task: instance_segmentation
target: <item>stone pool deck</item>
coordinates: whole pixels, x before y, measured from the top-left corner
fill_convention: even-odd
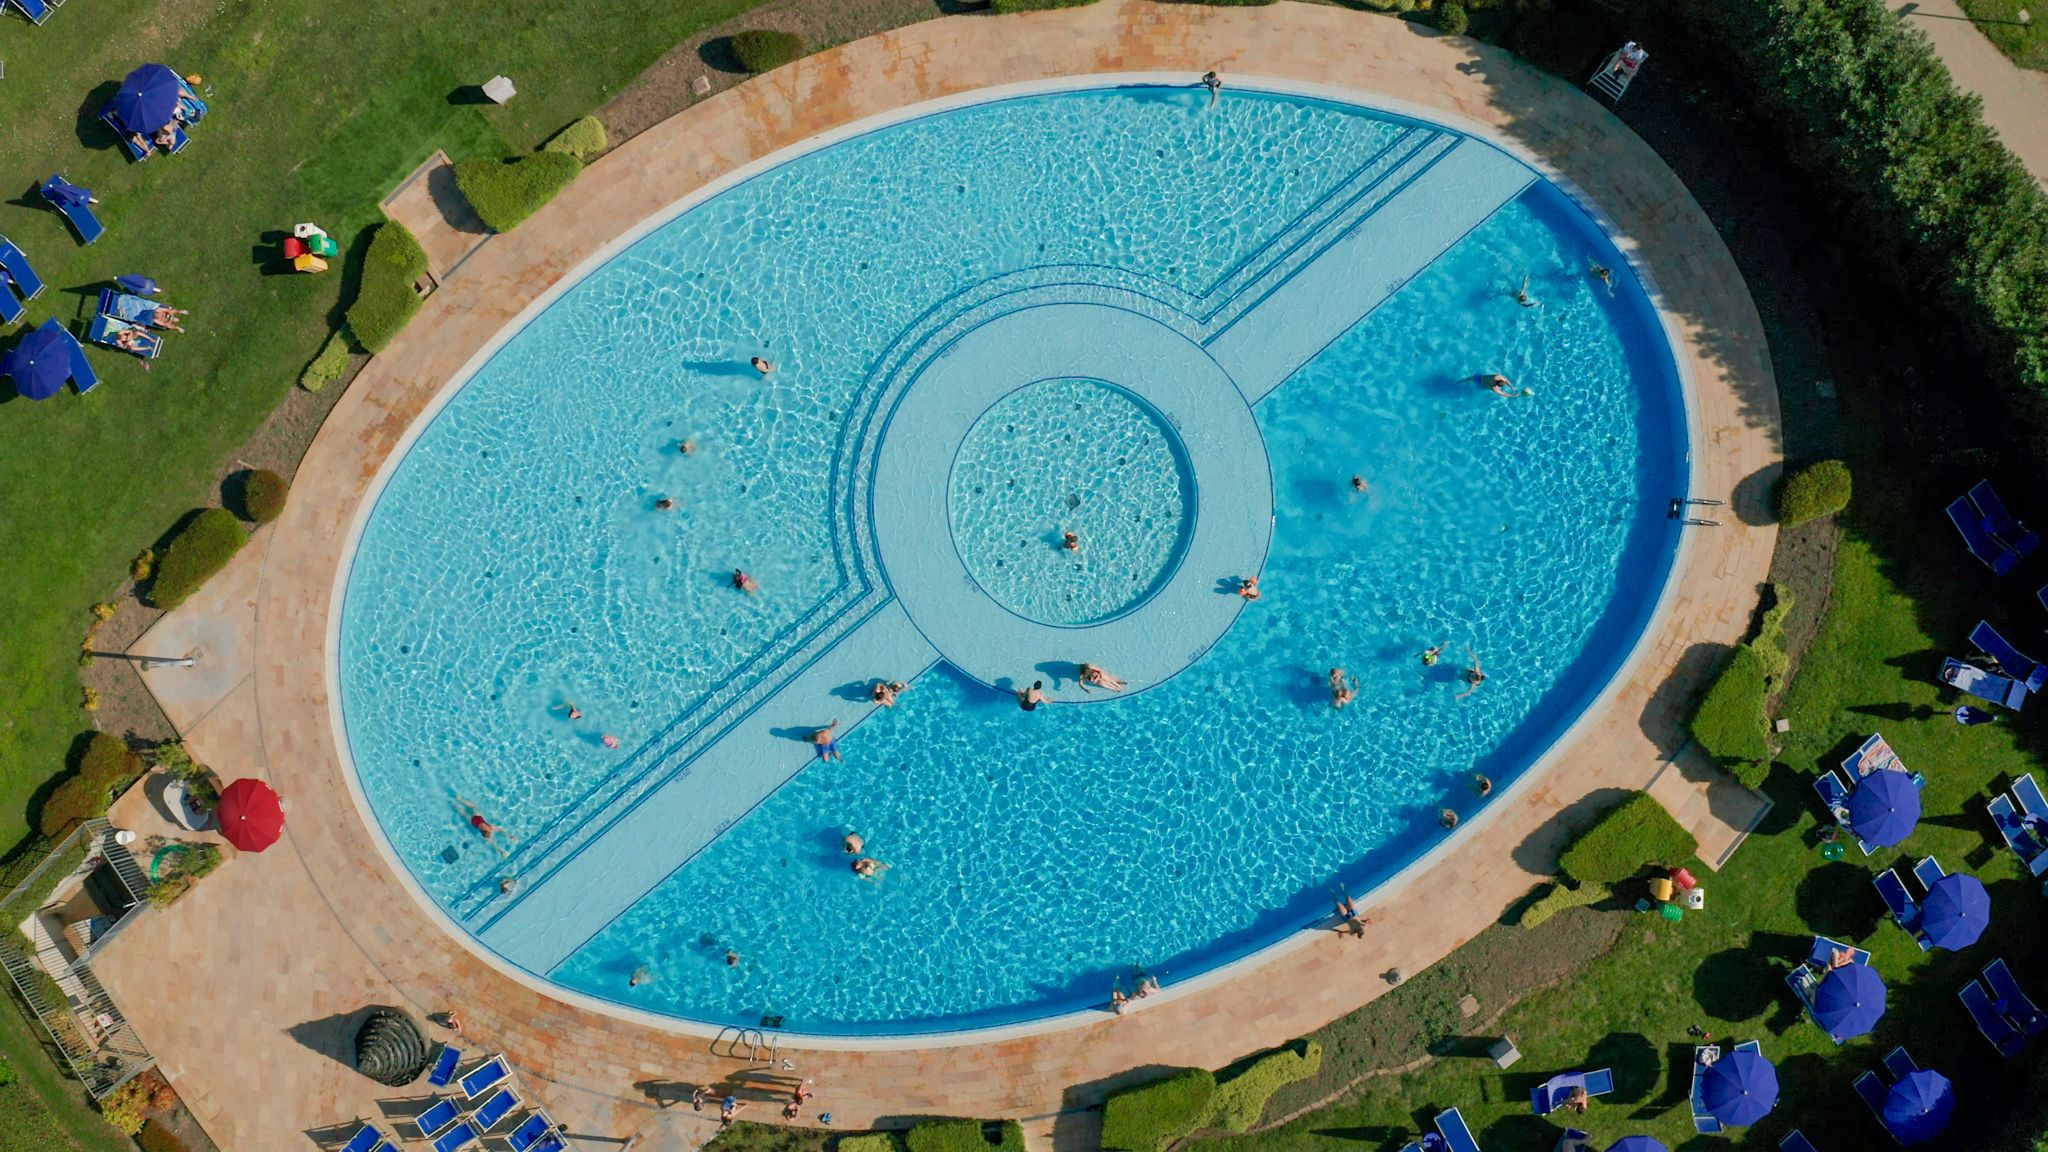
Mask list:
[[[1582,92],[1492,48],[1343,8],[1287,4],[1239,10],[1111,0],[1090,7],[1012,17],[964,16],[934,20],[832,49],[706,101],[622,145],[517,232],[478,248],[340,401],[302,464],[288,510],[201,596],[161,623],[145,644],[205,634],[209,652],[247,652],[247,670],[176,682],[177,668],[152,672],[198,755],[225,775],[269,778],[291,804],[286,838],[265,854],[232,860],[172,909],[146,912],[96,959],[97,973],[225,1152],[335,1146],[357,1119],[398,1120],[425,1106],[422,1091],[382,1089],[347,1066],[348,1036],[371,1004],[461,1014],[468,1049],[506,1052],[527,1095],[596,1147],[692,1148],[713,1128],[676,1100],[701,1083],[754,1100],[745,1118],[773,1121],[792,1077],[815,1077],[815,1103],[843,1129],[926,1114],[1033,1117],[1032,1130],[1084,1147],[1091,1131],[1085,1118],[1047,1119],[1096,1100],[1136,1067],[1222,1063],[1309,1030],[1387,991],[1387,970],[1421,970],[1481,930],[1550,869],[1570,821],[1616,790],[1649,787],[1700,835],[1707,859],[1720,859],[1758,815],[1761,801],[1684,756],[1683,711],[1719,648],[1742,637],[1777,540],[1761,499],[1780,464],[1777,395],[1760,321],[1730,256],[1696,202],[1650,149]],[[791,1071],[713,1054],[707,1038],[580,1007],[503,974],[451,937],[398,879],[361,817],[334,750],[324,655],[334,588],[350,524],[380,465],[437,391],[531,301],[626,229],[726,171],[820,132],[911,103],[997,84],[1076,74],[1208,69],[1348,87],[1377,102],[1478,126],[1559,172],[1609,215],[1623,248],[1647,269],[1695,387],[1698,495],[1730,499],[1717,527],[1694,530],[1669,610],[1631,674],[1543,774],[1503,796],[1454,836],[1421,878],[1373,893],[1364,941],[1317,935],[1273,951],[1261,966],[1167,991],[1138,1010],[1037,1034],[822,1048],[782,1047]]]

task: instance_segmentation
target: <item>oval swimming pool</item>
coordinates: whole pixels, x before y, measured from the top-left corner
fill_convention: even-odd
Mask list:
[[[1325,915],[1337,888],[1362,896],[1442,841],[1441,808],[1477,820],[1605,690],[1654,616],[1677,548],[1668,503],[1687,486],[1686,412],[1674,360],[1644,287],[1588,212],[1518,159],[1459,130],[1344,102],[1233,85],[1213,106],[1202,90],[1161,85],[1043,91],[922,113],[797,152],[691,203],[531,314],[388,462],[347,571],[336,659],[343,743],[376,825],[419,889],[484,950],[561,988],[685,1021],[837,1035],[921,1034],[1027,1021],[1100,1006],[1141,969],[1171,984],[1273,944]],[[1333,706],[1332,673],[1356,698]],[[503,832],[478,836],[472,808]]]

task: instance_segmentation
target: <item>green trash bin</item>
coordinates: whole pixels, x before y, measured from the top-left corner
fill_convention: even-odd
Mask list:
[[[329,236],[325,234],[316,234],[306,238],[307,247],[312,254],[325,258],[331,258],[338,255],[338,247],[335,241]]]
[[[1684,912],[1678,905],[1670,903],[1664,903],[1660,910],[1660,914],[1665,920],[1677,922],[1683,920]]]
[[[1830,841],[1822,845],[1820,853],[1824,860],[1833,862],[1842,860],[1846,852],[1845,847],[1840,841]]]

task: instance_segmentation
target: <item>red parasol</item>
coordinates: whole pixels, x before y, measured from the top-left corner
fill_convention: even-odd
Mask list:
[[[280,799],[273,789],[261,780],[245,778],[234,782],[222,791],[216,811],[220,832],[227,841],[241,851],[259,852],[275,843],[282,831],[284,815]]]

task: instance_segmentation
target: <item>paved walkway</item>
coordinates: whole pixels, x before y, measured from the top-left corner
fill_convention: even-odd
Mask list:
[[[2042,186],[2048,187],[2048,74],[2018,67],[1982,34],[1954,0],[1885,0],[1887,7],[1901,16],[1909,25],[1926,33],[1959,87],[1982,98],[1984,118]],[[2048,3],[2036,17],[2048,20]]]
[[[252,674],[214,704],[232,723],[200,723],[194,751],[225,774],[268,777],[291,803],[286,838],[264,855],[234,859],[170,910],[148,911],[103,953],[96,970],[225,1152],[276,1152],[342,1136],[355,1118],[408,1116],[423,1105],[419,1093],[383,1089],[348,1068],[348,1038],[369,1005],[400,1005],[418,1016],[458,1008],[470,1049],[506,1051],[528,1093],[577,1133],[659,1149],[692,1146],[703,1127],[674,1101],[696,1083],[739,1092],[765,1120],[792,1077],[816,1077],[819,1106],[844,1129],[922,1114],[1040,1117],[1088,1103],[1146,1065],[1220,1065],[1313,1028],[1384,993],[1388,969],[1421,970],[1483,929],[1550,869],[1571,824],[1617,791],[1660,782],[1663,799],[1728,840],[1755,814],[1710,773],[1666,771],[1709,654],[1743,635],[1777,540],[1762,507],[1740,507],[1690,537],[1669,613],[1604,708],[1587,718],[1549,769],[1516,786],[1444,844],[1418,879],[1377,891],[1368,902],[1380,927],[1361,942],[1308,934],[1265,954],[1261,964],[1171,988],[1132,1013],[1033,1034],[782,1049],[788,1065],[748,1066],[667,1022],[602,1012],[512,979],[458,942],[400,880],[367,827],[336,757],[324,656],[337,573],[350,526],[379,466],[434,394],[521,309],[629,226],[734,167],[814,134],[894,107],[986,86],[1068,74],[1203,69],[1334,84],[1487,132],[1578,185],[1610,216],[1623,246],[1648,272],[1695,387],[1697,493],[1761,492],[1780,463],[1777,396],[1759,319],[1731,258],[1697,204],[1649,147],[1574,87],[1487,47],[1341,8],[1283,3],[1254,11],[1110,0],[1090,7],[1020,16],[943,18],[834,48],[697,105],[611,153],[518,232],[481,247],[342,398],[303,462],[288,511],[236,564],[257,564]],[[1086,1128],[1050,1122],[1060,1147],[1085,1146]]]

